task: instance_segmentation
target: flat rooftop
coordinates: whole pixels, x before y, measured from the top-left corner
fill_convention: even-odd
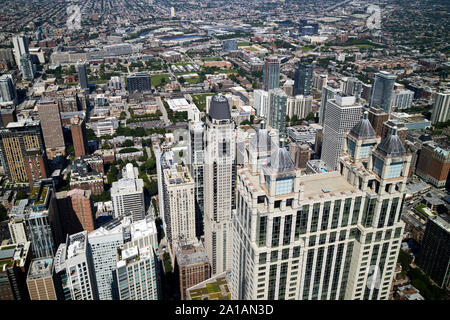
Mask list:
[[[304,183],[304,193],[305,197],[317,196],[320,195],[330,193],[351,192],[356,189],[342,176],[337,172],[329,172],[331,173],[318,174],[301,176],[300,183]]]
[[[213,277],[192,287],[187,289],[188,300],[231,300],[231,295],[228,282],[228,276],[226,271]]]
[[[33,259],[30,266],[28,274],[27,281],[30,281],[43,278],[50,277],[52,276],[53,264],[53,259],[50,257],[46,257],[48,258]]]

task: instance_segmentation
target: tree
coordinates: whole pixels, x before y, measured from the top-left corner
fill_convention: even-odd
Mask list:
[[[28,197],[27,191],[26,193],[24,190],[19,190],[16,195],[16,201],[22,200],[23,199],[27,199]]]
[[[157,181],[153,180],[152,179],[148,185],[146,185],[147,190],[149,193],[151,197],[157,195],[158,193],[158,186]]]
[[[311,112],[307,115],[306,120],[309,121],[315,121],[315,116],[313,112]]]
[[[112,185],[113,182],[117,181],[117,170],[116,166],[112,165],[110,169],[107,174],[107,178],[108,184]]]

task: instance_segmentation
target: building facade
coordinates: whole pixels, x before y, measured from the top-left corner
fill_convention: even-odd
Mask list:
[[[218,94],[212,98],[209,114],[206,120],[206,142],[204,176],[204,214],[205,248],[211,264],[211,272],[213,275],[227,270],[231,264],[231,242],[232,238],[231,221],[231,213],[234,203],[235,151],[235,125],[231,118],[230,107],[226,98]]]
[[[393,90],[396,77],[392,74],[388,72],[382,71],[375,74],[370,99],[370,107],[381,107],[386,113],[390,114],[394,96]]]
[[[263,72],[263,89],[266,91],[270,91],[268,90],[279,88],[280,74],[280,60],[278,57],[274,56],[270,56],[265,59],[265,62]]]

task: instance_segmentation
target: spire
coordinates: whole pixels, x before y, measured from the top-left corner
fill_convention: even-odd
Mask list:
[[[286,149],[287,148],[281,147],[283,148],[279,148],[271,154],[269,167],[273,170],[280,173],[283,172],[287,172],[295,170],[295,165],[289,153]]]
[[[368,113],[366,110],[363,114],[363,118],[350,130],[350,134],[356,138],[359,139],[371,139],[376,138],[376,133],[368,119]]]
[[[380,144],[377,147],[377,151],[386,156],[395,157],[404,156],[402,155],[406,154],[406,150],[401,141],[397,133],[398,130],[396,126],[391,130],[391,134],[382,140]]]

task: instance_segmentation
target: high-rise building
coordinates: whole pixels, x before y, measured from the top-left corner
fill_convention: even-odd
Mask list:
[[[268,91],[261,90],[257,89],[258,90],[254,90],[254,107],[256,111],[256,114],[261,117],[267,117],[269,113],[269,95]]]
[[[206,120],[206,141],[204,175],[204,218],[205,240],[205,248],[210,261],[212,273],[214,275],[228,270],[231,263],[231,244],[232,234],[231,225],[232,221],[231,212],[234,204],[235,150],[235,126],[231,116],[230,107],[226,98],[221,95],[217,95],[212,98],[208,116]]]
[[[268,122],[269,126],[278,131],[279,136],[284,136],[286,133],[286,121],[287,99],[287,95],[282,89],[278,88],[269,91],[269,113]]]
[[[389,113],[386,113],[382,108],[376,107],[370,107],[368,111],[368,119],[370,122],[375,131],[377,136],[381,136],[383,131],[383,123],[389,120]]]
[[[322,89],[321,101],[321,105],[319,117],[319,121],[322,126],[324,125],[326,110],[328,100],[333,99],[341,92],[339,88],[335,88],[330,86],[325,85]]]
[[[4,48],[0,49],[0,61],[4,61],[11,64],[15,63],[15,57],[11,48]]]
[[[205,146],[204,142],[205,126],[204,122],[191,122],[189,125],[189,160],[188,167],[194,180],[195,186],[196,227],[195,225],[197,238],[203,234],[204,201],[204,185],[203,187],[204,179],[204,150]]]
[[[176,246],[176,266],[177,264],[179,278],[181,299],[186,301],[186,289],[187,289],[210,278],[211,274],[210,264],[203,245],[200,241],[196,240],[191,243],[182,239]]]
[[[44,139],[46,148],[51,149],[57,150],[63,154],[65,153],[65,144],[61,121],[58,100],[54,99],[46,99],[38,101],[38,111]]]
[[[223,44],[223,51],[225,52],[229,52],[238,50],[237,41],[234,39],[228,39],[230,40],[225,40]]]
[[[176,8],[172,7],[170,9],[170,15],[171,17],[175,17],[175,9]]]
[[[144,72],[140,72],[133,75],[131,75],[127,76],[126,80],[126,84],[127,90],[131,93],[138,91],[136,92],[150,91],[151,89],[151,79],[149,74]]]
[[[11,245],[0,246],[0,301],[5,300],[29,300],[29,296],[26,283],[26,279],[31,260],[32,255],[30,251],[30,242],[23,243],[19,243]]]
[[[374,80],[371,92],[370,103],[369,107],[381,107],[386,113],[390,114],[393,101],[394,97],[394,85],[396,76],[388,72],[384,71],[380,71],[374,75]]]
[[[360,100],[362,91],[362,83],[359,79],[352,77],[346,77],[341,83],[340,89],[343,94],[355,96],[355,102],[360,104]]]
[[[399,110],[408,109],[411,107],[413,100],[414,96],[414,92],[410,90],[406,89],[403,89],[399,90],[395,90],[395,94],[394,98],[393,105],[394,108]]]
[[[436,124],[438,122],[445,122],[449,120],[450,118],[450,91],[446,91],[446,92],[436,94],[435,99],[433,106],[432,112],[431,119],[432,124]]]
[[[14,182],[27,182],[31,185],[36,181],[40,179],[44,179],[48,177],[47,159],[45,151],[45,145],[39,121],[21,120],[23,121],[9,123],[5,129],[0,130],[0,136],[1,162],[5,172],[9,179]]]
[[[78,222],[82,229],[88,232],[94,231],[95,227],[95,215],[93,203],[91,196],[91,190],[74,189],[67,192],[67,196],[71,202],[71,207],[77,218]]]
[[[79,77],[80,87],[83,89],[88,89],[89,87],[87,71],[86,64],[85,62],[81,63],[78,63],[77,65],[78,79]]]
[[[350,130],[355,124],[359,122],[361,118],[362,106],[355,103],[355,96],[342,96],[338,95],[333,99],[327,100],[324,126],[323,133],[323,141],[321,158],[331,170],[336,169],[339,155],[342,152],[343,144],[346,134],[346,130]]]
[[[73,117],[75,118],[71,118],[71,131],[73,143],[75,155],[76,158],[86,155],[88,152],[87,147],[88,149],[88,143],[86,134],[86,130],[85,121],[77,116]]]
[[[63,300],[62,289],[60,285],[54,272],[53,265],[53,258],[49,257],[43,258],[33,259],[29,268],[27,279],[27,283],[30,300]]]
[[[67,236],[66,242],[60,245],[54,259],[55,271],[61,281],[66,300],[98,300],[98,293],[93,260],[91,249],[88,240],[87,232],[85,231],[79,233]]]
[[[417,163],[416,174],[423,179],[436,187],[441,188],[450,185],[450,152],[448,149],[444,149],[432,142],[425,142],[422,146]]]
[[[181,236],[188,241],[196,239],[196,233],[195,229],[196,225],[195,216],[195,184],[188,170],[185,166],[178,165],[169,167],[163,169],[163,193],[159,200],[164,202],[164,211],[162,212],[165,232],[168,242],[170,248],[173,254],[175,249],[174,244]]]
[[[307,117],[309,113],[313,111],[312,104],[312,100],[313,102],[312,96],[308,96],[298,95],[294,97],[288,97],[287,100],[287,109],[286,114],[291,120],[295,115],[299,119],[303,119]]]
[[[126,232],[131,224],[131,219],[128,217],[114,219],[101,227],[88,234],[88,241],[91,248],[97,285],[100,300],[119,300],[117,281],[115,281],[114,276],[117,262],[116,259],[117,248],[121,248],[127,239]]]
[[[32,186],[30,195],[28,199],[23,199],[18,206],[14,206],[11,210],[10,214],[9,229],[14,231],[14,237],[23,241],[25,236],[26,241],[30,241],[33,255],[34,258],[52,257],[57,249],[58,244],[63,241],[61,222],[54,192],[53,180],[48,179],[37,182]],[[25,228],[25,234],[22,233]]]
[[[311,158],[312,150],[308,143],[291,143],[289,146],[289,152],[294,163],[296,167],[302,169],[306,169],[307,165],[307,163]]]
[[[158,277],[158,260],[152,249],[147,248],[129,247],[131,248],[123,249],[119,248],[117,252],[117,265],[116,272],[117,286],[119,290],[119,294],[120,300],[159,300],[161,296],[160,291]]]
[[[28,80],[33,80],[35,76],[36,68],[33,62],[32,58],[30,54],[25,54],[20,57],[20,70],[22,74],[23,79]]]
[[[21,64],[21,60],[20,62],[21,57],[25,54],[29,54],[28,42],[27,39],[23,36],[17,36],[12,39],[12,40],[14,48],[14,54],[16,65],[20,68]]]
[[[5,74],[0,77],[0,103],[5,102],[12,102],[14,106],[15,105],[17,104],[18,100],[15,84],[13,78],[11,74]]]
[[[279,88],[280,74],[280,59],[276,56],[270,56],[265,59],[265,62],[263,72],[263,90],[268,91],[272,89]]]
[[[418,258],[417,258],[416,263],[437,285],[443,289],[448,290],[450,285],[450,222],[447,216],[434,216],[428,218],[426,227]]]
[[[134,222],[145,218],[145,213],[144,191],[143,187],[144,185],[143,180],[138,178],[138,169],[134,167],[131,163],[128,163],[123,170],[122,174],[123,178],[116,182],[113,182],[111,190],[111,195],[114,211],[114,217],[117,218],[126,215],[131,215]]]
[[[300,62],[295,72],[294,79],[294,85],[293,94],[294,96],[299,95],[304,95],[302,96],[310,95],[312,91],[313,65],[304,64]]]
[[[233,262],[231,276],[231,294],[233,299],[248,299],[277,300],[284,299],[307,300],[338,300],[388,299],[401,242],[404,223],[400,220],[402,204],[410,158],[395,133],[380,143],[368,121],[363,119],[348,134],[343,155],[339,160],[339,171],[300,176],[300,170],[296,169],[287,151],[283,147],[273,151],[269,161],[257,171],[250,170],[247,165],[238,168],[237,181],[237,206],[233,222]],[[376,159],[382,161],[381,167]],[[376,151],[370,152],[376,145]],[[376,171],[372,172],[372,164]]]

